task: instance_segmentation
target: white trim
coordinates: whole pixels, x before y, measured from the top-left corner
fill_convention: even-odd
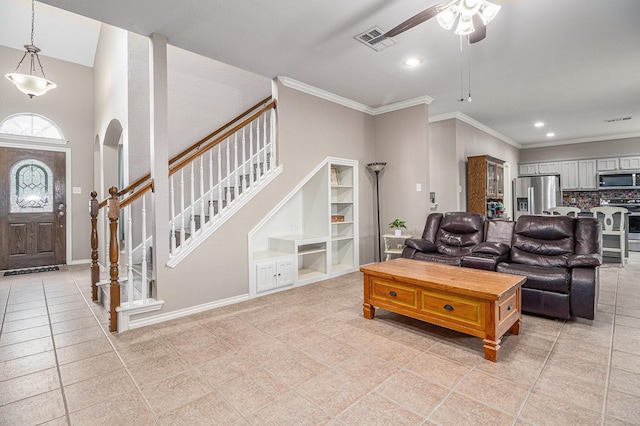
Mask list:
[[[72,239],[73,229],[72,225],[73,221],[73,210],[71,178],[71,148],[67,147],[32,145],[12,142],[10,138],[0,137],[0,147],[14,148],[19,149],[27,149],[41,151],[46,151],[61,152],[65,153],[65,169],[66,213],[66,233],[66,243],[65,264],[69,264],[72,260]]]
[[[123,303],[118,307],[116,308],[118,324],[118,333],[129,330],[134,327],[131,324],[136,322],[131,320],[132,316],[150,312],[153,312],[161,309],[165,302],[162,300],[156,300],[150,297],[145,303],[140,300],[138,300],[131,302]]]
[[[166,265],[171,268],[175,267],[227,221],[229,219],[261,191],[282,172],[284,166],[280,165],[271,171],[267,176],[262,178],[259,186],[251,186],[243,192],[243,196],[226,208],[222,214],[216,215],[217,220],[212,221],[210,226],[201,229],[197,231],[198,238],[195,238],[196,235],[192,235],[187,244],[183,247],[181,246],[175,255],[170,258]]]
[[[129,329],[133,329],[156,324],[190,315],[225,306],[238,303],[249,300],[249,295],[247,294],[242,295],[207,303],[169,312],[162,314],[135,320],[129,321]]]
[[[285,76],[278,76],[277,78],[284,86],[324,99],[355,110],[366,113],[373,116],[402,109],[413,106],[423,104],[429,105],[434,99],[426,95],[416,98],[398,102],[375,108],[368,106],[307,84]]]
[[[67,261],[67,263],[66,264],[70,266],[77,265],[91,264],[91,259],[79,259],[77,260]]]
[[[65,139],[57,139],[42,137],[29,136],[8,134],[9,133],[0,133],[0,138],[18,140],[26,142],[42,143],[63,145],[68,143],[69,141]]]
[[[609,140],[626,139],[640,137],[640,132],[638,133],[633,133],[617,135],[612,135],[592,137],[582,138],[570,140],[554,141],[541,142],[530,144],[523,145],[520,149],[526,149],[544,147],[584,143],[607,141]]]
[[[519,149],[521,149],[522,145],[508,137],[500,133],[480,122],[458,111],[455,112],[442,114],[433,116],[429,118],[429,123],[452,119],[457,119],[466,123],[502,141]]]

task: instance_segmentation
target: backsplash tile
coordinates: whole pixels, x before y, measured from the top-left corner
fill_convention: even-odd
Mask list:
[[[640,199],[640,190],[636,189],[624,190],[616,189],[611,190],[595,191],[563,191],[563,206],[572,207],[577,207],[583,210],[587,210],[600,205],[600,199]]]

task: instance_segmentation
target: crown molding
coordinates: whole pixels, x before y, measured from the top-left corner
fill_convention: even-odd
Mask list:
[[[433,116],[429,118],[429,123],[453,119],[457,119],[466,123],[502,141],[519,149],[523,149],[523,146],[517,142],[474,119],[458,111],[455,112],[442,114]]]
[[[551,141],[528,144],[522,146],[522,149],[526,149],[546,147],[575,144],[582,143],[586,143],[606,141],[612,140],[633,138],[640,137],[640,133],[630,133],[626,134],[610,135],[567,140],[555,141]]]
[[[433,97],[425,96],[398,102],[374,108],[318,88],[296,80],[285,76],[278,76],[277,78],[284,86],[315,96],[338,104],[373,116],[399,110],[410,107],[423,104],[430,105],[433,101]]]

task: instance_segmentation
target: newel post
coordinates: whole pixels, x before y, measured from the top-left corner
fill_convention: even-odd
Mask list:
[[[110,265],[110,325],[109,330],[112,332],[117,331],[117,315],[116,308],[120,306],[120,285],[118,281],[119,272],[118,263],[119,248],[117,230],[120,211],[118,196],[118,189],[113,186],[109,188],[110,197],[108,200],[108,212],[110,235],[109,253]]]
[[[91,219],[91,278],[92,300],[97,302],[98,296],[98,290],[97,285],[100,276],[98,260],[98,242],[97,219],[99,207],[98,208],[97,191],[92,191],[89,207]]]

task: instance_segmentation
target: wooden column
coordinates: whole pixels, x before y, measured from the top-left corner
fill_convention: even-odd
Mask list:
[[[119,247],[117,231],[120,208],[117,194],[118,192],[117,188],[112,186],[109,190],[110,197],[108,203],[108,212],[110,235],[109,253],[110,263],[110,325],[109,330],[113,332],[117,331],[117,315],[116,308],[120,306],[120,285],[118,281],[119,272],[118,263]]]
[[[97,301],[98,297],[98,290],[97,285],[100,275],[98,261],[98,242],[97,219],[98,211],[99,211],[96,191],[92,191],[91,194],[90,206],[91,226],[91,277],[92,299],[93,301]]]

